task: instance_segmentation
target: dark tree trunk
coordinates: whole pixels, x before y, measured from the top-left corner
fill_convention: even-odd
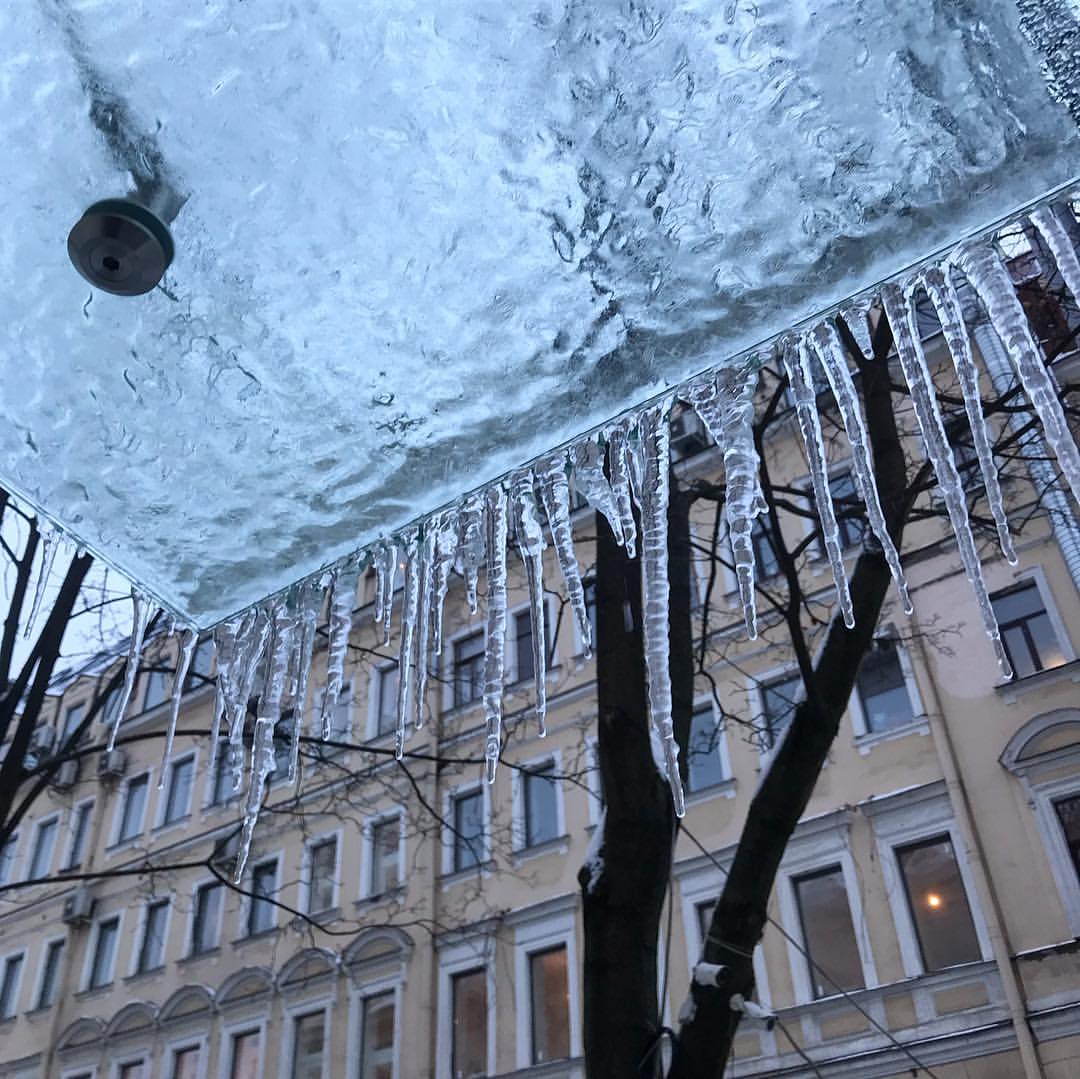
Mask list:
[[[642,625],[640,559],[630,559],[616,543],[605,520],[597,514],[596,644],[599,765],[605,799],[601,872],[591,874],[588,865],[581,872],[585,949],[584,976],[584,1038],[588,1079],[632,1079],[659,1076],[658,936],[672,857],[674,821],[670,791],[656,770],[650,746]],[[673,488],[670,518],[671,641],[673,698],[677,740],[685,748],[692,707],[692,680],[687,503]]]

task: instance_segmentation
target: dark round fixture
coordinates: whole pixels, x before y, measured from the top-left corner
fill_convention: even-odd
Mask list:
[[[148,293],[158,284],[174,258],[174,244],[168,227],[155,213],[133,200],[123,198],[103,200],[90,205],[68,235],[68,253],[73,264],[80,274],[94,286],[113,294],[130,296]]]

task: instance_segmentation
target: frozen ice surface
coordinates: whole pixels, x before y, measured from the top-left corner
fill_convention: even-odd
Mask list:
[[[0,352],[0,479],[186,619],[205,627],[697,373],[865,289],[1080,174],[1080,142],[1064,107],[1052,101],[1009,2],[761,0],[755,5],[676,0],[521,5],[419,0],[217,3],[170,0],[46,0],[0,7],[0,131],[9,164],[1,176],[0,303],[5,346]],[[86,205],[136,186],[175,194],[177,258],[160,290],[133,300],[93,292],[68,263],[64,238]]]

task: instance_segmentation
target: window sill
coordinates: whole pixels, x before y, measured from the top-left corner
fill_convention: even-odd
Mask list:
[[[1068,680],[1080,684],[1080,660],[1073,659],[1056,667],[1045,669],[1023,677],[997,683],[993,689],[1009,704],[1015,703],[1018,698],[1033,690],[1042,690],[1049,686]]]
[[[717,797],[734,798],[736,794],[736,781],[735,777],[729,777],[715,784],[692,791],[687,789],[685,797],[686,806],[691,806],[707,802]]]
[[[181,958],[177,961],[180,966],[192,964],[201,960],[218,956],[222,953],[219,945],[199,952],[190,954]]]
[[[362,897],[353,902],[354,908],[358,911],[368,910],[373,907],[390,903],[399,903],[403,900],[405,893],[405,884],[401,884],[382,892]]]
[[[543,842],[515,850],[512,856],[512,862],[515,868],[528,861],[553,853],[565,854],[569,851],[570,835],[564,834]]]
[[[880,731],[873,731],[858,735],[854,738],[854,743],[860,755],[868,755],[876,745],[904,738],[911,735],[925,736],[930,734],[928,720],[925,715],[916,717],[910,722]]]
[[[139,842],[142,838],[142,831],[136,835],[106,847],[106,856],[111,857],[117,854],[136,849],[139,847]]]
[[[78,991],[73,995],[76,1000],[82,1001],[99,998],[104,996],[114,988],[114,982],[111,981],[102,985]]]
[[[342,912],[339,907],[336,906],[315,912],[305,912],[293,916],[289,923],[292,928],[302,930],[312,923],[322,926],[332,924],[342,918]]]
[[[191,820],[191,814],[190,811],[181,816],[169,821],[162,823],[154,828],[151,835],[156,838],[172,830],[178,829],[189,824]]]
[[[468,880],[474,877],[479,877],[486,874],[495,868],[494,859],[488,859],[463,869],[450,871],[440,875],[439,882],[441,888],[445,890],[454,885]]]
[[[51,1010],[53,1005],[49,1004],[47,1005],[39,1005],[32,1008],[23,1013],[26,1018],[32,1021],[48,1014]],[[0,1020],[0,1024],[8,1021],[6,1020]]]
[[[275,925],[269,928],[250,933],[235,939],[231,943],[232,948],[242,948],[250,944],[257,942],[264,941],[273,937],[279,932],[279,927]]]
[[[17,1015],[11,1015],[0,1018],[0,1030],[2,1030],[13,1025],[14,1025]]]
[[[163,963],[151,968],[126,976],[122,980],[125,985],[139,982],[161,973],[166,969],[166,965]]]

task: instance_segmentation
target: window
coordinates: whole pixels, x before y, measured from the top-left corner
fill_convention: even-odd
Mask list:
[[[198,886],[195,895],[191,949],[191,955],[203,954],[217,948],[223,900],[223,884],[215,881]]]
[[[721,728],[709,703],[693,712],[688,749],[688,787],[690,792],[695,792],[720,784],[725,778],[723,762],[720,753]]]
[[[87,989],[96,989],[112,982],[119,929],[119,916],[115,916],[98,923]]]
[[[372,860],[371,865],[370,895],[375,896],[389,892],[398,886],[401,881],[400,868],[401,817],[395,816],[378,822],[372,826],[371,843]]]
[[[535,673],[535,667],[533,659],[533,639],[531,617],[531,611],[524,611],[514,615],[515,649],[515,674],[517,682],[533,678]]]
[[[1063,831],[1070,858],[1078,879],[1080,883],[1080,795],[1075,795],[1058,800],[1054,804],[1054,808]]]
[[[868,526],[862,502],[857,493],[853,475],[849,472],[844,472],[833,477],[828,484],[836,515],[839,538],[842,548],[846,549],[862,544]]]
[[[789,724],[802,695],[802,680],[800,674],[790,674],[764,682],[760,687],[762,711],[762,741],[765,748],[772,748],[778,741]]]
[[[298,1017],[294,1021],[293,1057],[291,1075],[292,1079],[322,1079],[323,1074],[325,1035],[325,1012],[320,1011]]]
[[[332,909],[335,904],[337,865],[337,837],[331,837],[318,841],[310,846],[308,856],[308,881],[307,898],[308,914],[316,914]]]
[[[119,1069],[118,1074],[118,1079],[146,1079],[145,1066],[145,1062],[141,1060],[122,1064]]]
[[[287,781],[291,762],[292,746],[292,738],[294,726],[294,718],[290,715],[278,720],[274,725],[273,740],[274,766],[268,777],[268,781],[278,783]],[[320,745],[320,755],[341,752],[330,747],[324,747]],[[341,736],[332,729],[330,738],[337,739]]]
[[[208,637],[198,643],[193,654],[191,663],[185,678],[183,691],[187,693],[205,686],[212,670],[214,655],[214,643],[212,638]]]
[[[124,796],[117,842],[125,842],[137,836],[142,831],[144,814],[147,801],[149,784],[149,773],[133,778],[127,785]]]
[[[9,883],[12,878],[17,848],[18,834],[14,832],[0,847],[0,885]]]
[[[169,695],[169,685],[170,677],[165,671],[153,670],[146,675],[146,686],[143,704],[143,710],[145,711],[155,707],[165,701]]]
[[[221,739],[218,744],[217,753],[214,768],[214,774],[211,805],[222,805],[234,796],[232,759],[231,748],[227,739]]]
[[[24,959],[22,954],[6,957],[3,966],[2,976],[0,976],[0,1019],[12,1018],[16,1013],[17,1008],[19,987]]]
[[[261,1079],[260,1058],[261,1033],[258,1029],[233,1034],[231,1041],[230,1064],[229,1079]]]
[[[863,988],[865,984],[861,960],[856,940],[842,869],[838,865],[794,878],[793,885],[808,963],[810,980],[815,998],[831,995],[839,991]]]
[[[377,690],[376,735],[382,735],[395,731],[397,726],[397,702],[399,682],[399,671],[396,663],[376,671]]]
[[[970,909],[951,841],[947,834],[898,848],[896,853],[925,971],[931,972],[962,963],[979,961],[981,953]]]
[[[174,1050],[172,1057],[169,1079],[198,1079],[200,1050],[199,1046],[192,1046]]]
[[[274,927],[276,922],[276,908],[270,900],[277,890],[277,860],[273,859],[257,864],[252,871],[251,887],[252,897],[249,903],[247,918],[247,932],[248,936],[268,931]]]
[[[61,738],[61,744],[66,746],[69,740],[82,722],[85,715],[86,708],[84,703],[80,703],[71,706],[66,709]]]
[[[484,642],[484,635],[481,630],[454,642],[453,649],[453,702],[455,707],[468,704],[481,699],[483,694]]]
[[[454,830],[452,867],[454,871],[464,870],[480,864],[484,850],[483,796],[480,789],[454,796],[452,817]]]
[[[123,686],[117,685],[106,694],[104,702],[99,713],[100,719],[103,724],[110,727],[115,724],[117,711],[119,706]]]
[[[569,996],[567,962],[567,950],[563,945],[529,954],[530,997],[531,1001],[532,1063],[536,1064],[569,1057]]]
[[[55,817],[38,823],[35,833],[35,839],[27,879],[36,879],[46,877],[51,866],[59,824],[58,818]]]
[[[595,578],[589,578],[583,582],[584,599],[588,621],[591,631],[592,647],[595,652],[597,640],[597,583]]]
[[[716,900],[706,900],[696,904],[695,908],[702,947],[708,938],[713,914],[716,904]]]
[[[394,995],[392,991],[367,998],[363,1004],[361,1079],[392,1079],[393,1073],[395,1012]]]
[[[166,800],[162,825],[168,825],[186,817],[189,812],[194,773],[194,756],[188,756],[172,763],[169,770]]]
[[[137,973],[142,973],[156,969],[162,966],[164,962],[167,920],[169,903],[167,899],[153,902],[147,906],[143,929],[143,934],[138,955]]]
[[[860,665],[856,681],[856,689],[868,732],[877,732],[903,726],[911,722],[914,717],[911,701],[907,688],[896,641],[890,638],[878,638],[864,657]]]
[[[555,839],[559,835],[555,764],[552,760],[530,768],[522,773],[524,825],[523,830],[524,847],[532,847]]]
[[[451,1071],[453,1079],[471,1079],[475,1076],[484,1076],[487,1072],[487,975],[484,968],[453,974],[451,981],[452,1011],[452,1054]]]
[[[1059,666],[1066,662],[1062,648],[1057,638],[1038,588],[1034,582],[1027,583],[992,596],[991,601],[1004,646],[1016,678],[1022,678],[1043,670]]]
[[[49,942],[46,947],[42,962],[42,970],[35,1007],[39,1009],[44,1009],[50,1007],[54,1001],[65,945],[64,939],[57,939]]]
[[[759,517],[755,519],[751,532],[751,544],[753,549],[757,578],[763,580],[771,577],[779,573],[779,563],[773,543],[764,518]]]
[[[81,803],[73,808],[72,812],[70,845],[67,859],[63,869],[72,870],[82,865],[85,854],[94,803],[90,800]]]

